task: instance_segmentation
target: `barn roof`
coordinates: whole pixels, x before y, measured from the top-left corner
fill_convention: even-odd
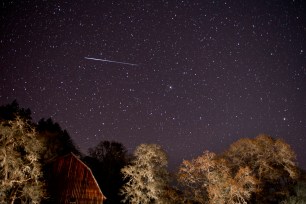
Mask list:
[[[90,168],[84,163],[75,155],[72,153],[64,156],[59,157],[52,162],[51,167],[49,174],[51,177],[49,185],[49,188],[52,193],[52,197],[54,197],[56,203],[65,204],[75,203],[82,204],[101,204],[106,198],[103,194]]]

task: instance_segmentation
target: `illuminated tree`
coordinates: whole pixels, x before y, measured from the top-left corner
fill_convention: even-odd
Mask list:
[[[250,169],[247,167],[241,168],[233,177],[227,163],[223,158],[219,158],[213,153],[206,151],[204,154],[191,161],[184,161],[180,167],[178,177],[179,182],[185,187],[187,195],[191,196],[195,201],[201,203],[236,204],[246,204],[252,193],[257,191],[257,180],[253,176]]]
[[[127,201],[133,204],[163,203],[163,195],[165,190],[168,183],[168,174],[166,169],[167,165],[167,157],[165,153],[159,145],[153,144],[140,144],[136,149],[134,153],[135,158],[130,165],[123,168],[122,171],[124,178],[128,180],[126,184],[122,187],[122,193],[125,197],[124,202]]]
[[[34,128],[27,122],[17,117],[15,120],[0,122],[0,183],[1,181],[0,190],[0,203],[10,203],[12,204],[16,202],[21,203],[39,203],[45,192],[43,183],[41,182],[42,174],[41,167],[39,162],[40,154],[43,148],[43,144],[38,140]]]
[[[182,195],[182,191],[175,187],[169,186],[167,187],[166,187],[163,193],[162,198],[163,203],[162,201],[161,203],[170,204],[188,204],[190,203],[188,199],[187,199],[183,196]]]
[[[273,139],[272,137],[265,135],[260,135],[253,139],[245,138],[239,140],[231,145],[229,149],[225,152],[224,157],[229,163],[232,174],[236,172],[242,167],[249,167],[260,182],[262,191],[256,196],[256,202],[262,202],[267,203],[278,202],[288,195],[295,179],[297,179],[299,175],[298,169],[295,162],[296,158],[294,151],[291,149],[290,145],[279,139]]]

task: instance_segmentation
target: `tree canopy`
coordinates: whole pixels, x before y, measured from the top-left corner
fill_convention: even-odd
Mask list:
[[[271,203],[280,201],[289,195],[292,187],[299,176],[299,171],[296,162],[296,156],[289,144],[280,139],[275,139],[267,135],[261,134],[254,138],[242,138],[230,145],[229,149],[222,156],[227,160],[232,173],[236,173],[239,167],[249,167],[259,181],[261,190],[258,194],[255,194],[254,200],[257,202]]]
[[[88,166],[90,167],[93,172],[102,191],[106,195],[107,199],[104,203],[115,203],[113,204],[120,203],[122,198],[119,194],[119,190],[124,183],[123,177],[121,173],[121,169],[126,165],[127,165],[129,161],[126,148],[121,143],[113,141],[102,141],[95,146],[96,147],[88,149],[89,155],[83,159]]]
[[[47,146],[43,155],[44,159],[47,161],[56,157],[65,155],[71,152],[77,155],[81,155],[81,153],[75,145],[73,141],[67,131],[62,129],[58,123],[52,122],[54,121],[50,118],[46,120],[43,118],[38,122],[37,129],[38,132],[40,137],[44,142]]]
[[[287,143],[280,139],[275,139],[267,135],[260,135],[253,139],[247,138],[240,139],[232,144],[223,154],[219,155],[206,151],[200,156],[190,161],[184,161],[180,167],[178,175],[178,180],[184,187],[185,191],[185,195],[190,197],[197,202],[204,203],[258,203],[278,203],[283,200],[291,194],[292,188],[299,176],[299,172],[295,161],[295,153]]]
[[[126,184],[123,187],[121,192],[125,197],[124,201],[135,204],[146,204],[154,202],[155,203],[163,203],[163,195],[166,188],[168,184],[168,173],[166,168],[168,163],[166,153],[162,150],[161,146],[154,144],[140,144],[136,149],[134,153],[134,159],[131,164],[123,168],[122,171],[124,178],[128,180]]]
[[[12,204],[16,202],[35,203],[39,203],[45,194],[44,183],[41,181],[42,175],[41,165],[39,160],[41,152],[43,151],[44,147],[40,140],[38,140],[37,135],[34,128],[21,118],[18,117],[14,120],[0,122],[0,177],[1,181],[0,190],[0,203],[10,203]]]
[[[252,193],[257,191],[258,180],[252,175],[252,170],[248,167],[240,167],[238,172],[234,175],[232,175],[226,160],[220,157],[217,157],[216,154],[206,151],[202,155],[191,161],[183,161],[179,171],[178,178],[180,183],[182,183],[185,187],[189,196],[196,201],[200,203],[207,203],[208,199],[210,203],[227,204],[245,204],[250,198]]]
[[[14,100],[11,104],[7,104],[7,105],[0,106],[0,120],[13,120],[17,117],[27,120],[31,120],[31,111],[28,107],[28,109],[20,108],[19,104],[18,104],[17,100]]]

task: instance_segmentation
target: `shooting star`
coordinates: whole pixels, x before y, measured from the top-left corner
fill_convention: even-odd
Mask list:
[[[102,59],[96,58],[84,57],[85,59],[99,61],[108,62],[112,63],[123,64],[133,66],[138,66],[138,64],[134,64],[126,62],[113,61],[113,60]]]

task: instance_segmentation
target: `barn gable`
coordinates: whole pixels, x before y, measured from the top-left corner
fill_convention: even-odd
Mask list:
[[[101,191],[98,184],[93,175],[89,167],[85,164],[76,156],[72,153],[68,154],[68,155],[57,158],[50,166],[49,170],[49,174],[51,177],[50,182],[47,184],[51,192],[52,201],[59,204],[102,204],[106,198]]]

